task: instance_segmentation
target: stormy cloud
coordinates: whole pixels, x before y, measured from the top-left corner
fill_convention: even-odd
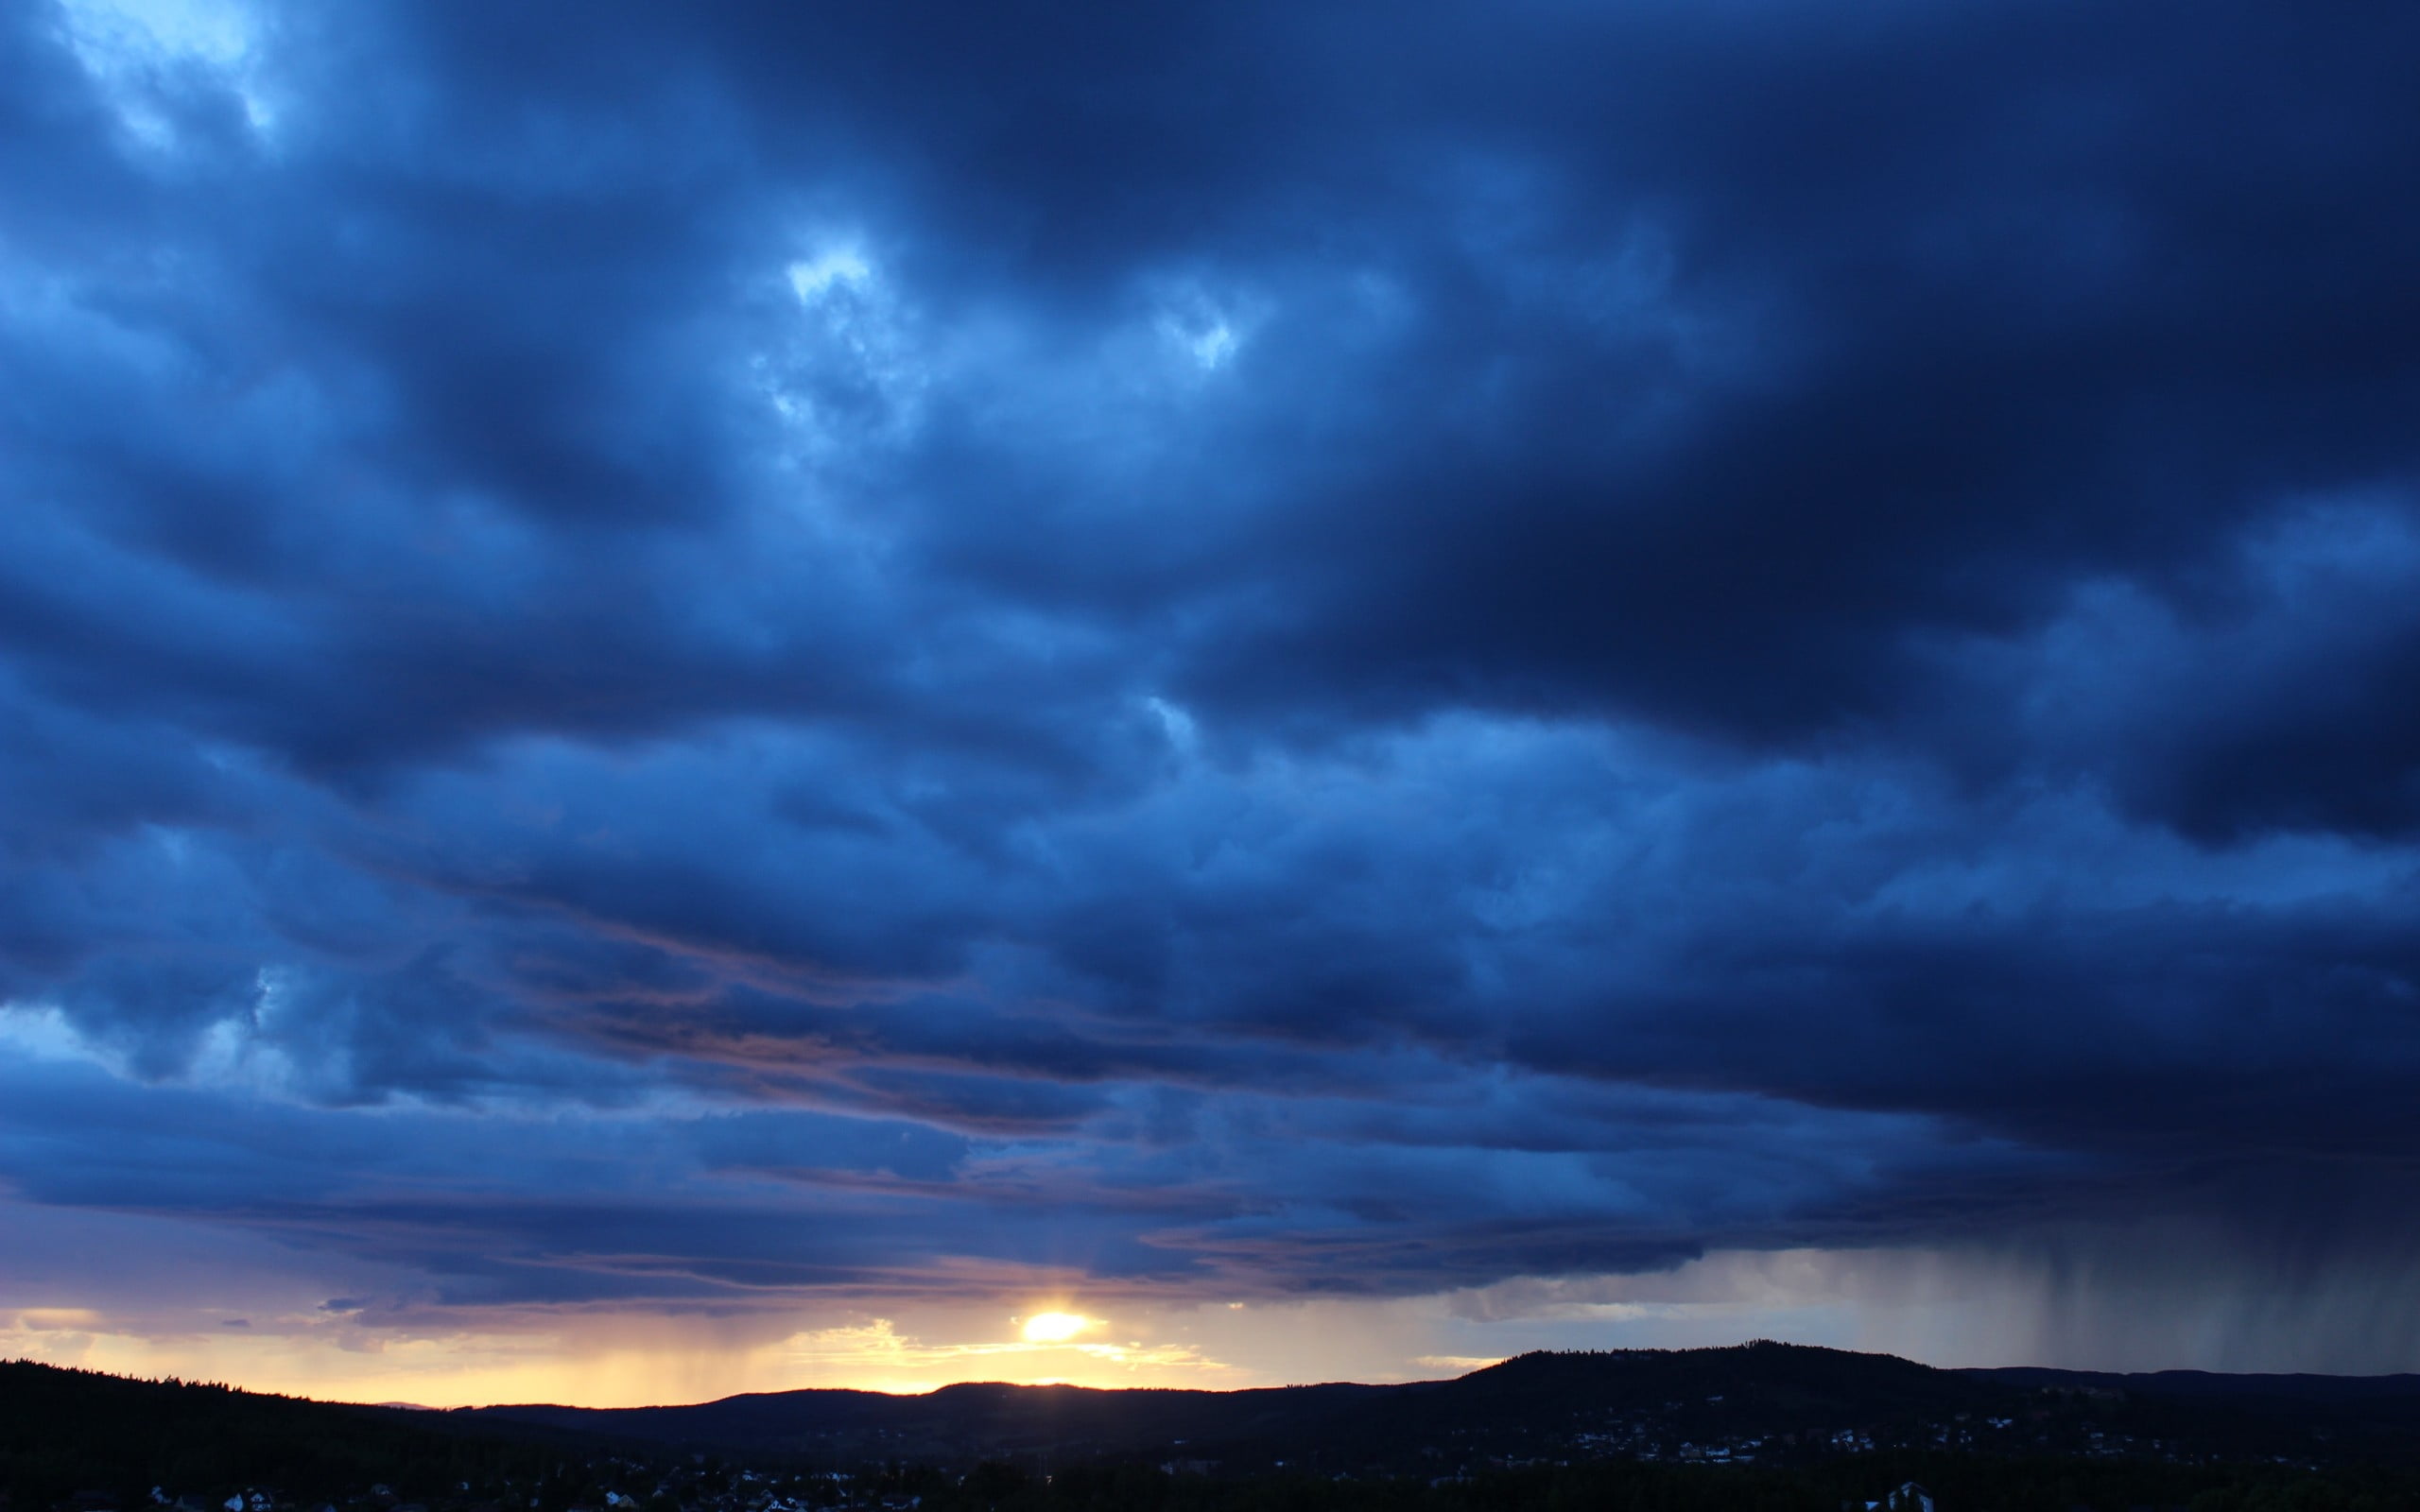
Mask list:
[[[0,1192],[27,1235],[139,1217],[325,1278],[333,1313],[360,1323],[561,1306],[696,1314],[1080,1283],[1165,1304],[1584,1289],[1732,1255],[1949,1253],[1984,1268],[2085,1251],[2117,1297],[2155,1292],[2188,1353],[2195,1297],[2392,1273],[2420,1193],[2420,15],[2404,7],[1792,4],[1342,8],[283,5],[271,0],[54,0],[0,17]],[[2304,1366],[2420,1347],[2409,1303],[2320,1299]],[[2110,1233],[2190,1232],[2204,1267]],[[2052,1349],[2108,1300],[2055,1307]]]

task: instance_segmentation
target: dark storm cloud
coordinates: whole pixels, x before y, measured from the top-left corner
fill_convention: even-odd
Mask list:
[[[78,3],[1,19],[0,995],[23,1067],[0,1157],[25,1201],[212,1218],[351,1256],[403,1256],[458,1300],[689,1299],[768,1289],[910,1284],[945,1261],[1088,1270],[1141,1285],[1409,1289],[1670,1263],[1714,1246],[1960,1241],[2123,1210],[2223,1223],[2292,1191],[2330,1194],[2311,1230],[2348,1234],[2413,1194],[2420,1040],[2420,509],[2415,509],[2420,19],[2388,5],[2304,19],[2243,7],[1664,6],[1332,10],[419,5],[363,10]]]

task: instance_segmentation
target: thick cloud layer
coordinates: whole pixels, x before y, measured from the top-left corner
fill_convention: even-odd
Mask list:
[[[1678,5],[1493,8],[368,5],[62,0],[0,17],[0,1171],[21,1212],[133,1211],[246,1230],[385,1278],[345,1314],[564,1304],[706,1309],[1075,1277],[1168,1297],[1424,1292],[1668,1267],[1715,1249],[2024,1245],[2053,1227],[2168,1218],[2271,1255],[2281,1228],[2328,1255],[2405,1254],[2420,1176],[2420,15],[2408,7]]]

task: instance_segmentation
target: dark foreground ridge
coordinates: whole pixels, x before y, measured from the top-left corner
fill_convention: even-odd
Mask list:
[[[1454,1380],[1391,1385],[1339,1383],[1229,1392],[962,1383],[918,1397],[828,1389],[744,1396],[691,1406],[603,1410],[528,1404],[437,1413],[332,1404],[170,1382],[146,1383],[20,1362],[0,1366],[0,1512],[804,1512],[826,1507],[898,1512],[1376,1507],[1461,1512],[1519,1507],[1858,1512],[1917,1481],[1944,1512],[2042,1507],[2047,1512],[2420,1512],[2420,1377],[2113,1375],[2035,1369],[1943,1370],[1887,1356],[1760,1342],[1728,1349],[1529,1354]]]

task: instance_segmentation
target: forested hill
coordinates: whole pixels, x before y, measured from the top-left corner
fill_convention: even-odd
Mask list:
[[[527,1434],[496,1426],[468,1433],[455,1416],[327,1403],[194,1383],[139,1381],[22,1361],[0,1362],[0,1496],[11,1512],[37,1512],[83,1492],[87,1511],[152,1504],[151,1490],[213,1506],[232,1491],[267,1486],[290,1503],[345,1501],[373,1485],[387,1485],[397,1497],[418,1502],[463,1486],[533,1481],[552,1457]]]

